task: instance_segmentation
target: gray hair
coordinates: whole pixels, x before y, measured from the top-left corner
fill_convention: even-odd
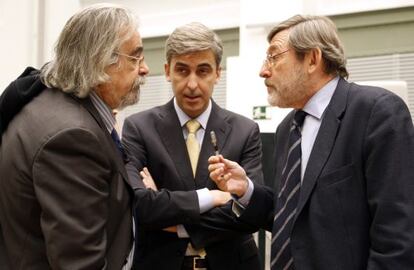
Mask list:
[[[86,97],[93,88],[102,83],[109,81],[110,77],[105,72],[106,67],[117,62],[119,57],[116,53],[122,44],[131,37],[138,28],[138,22],[136,17],[128,10],[122,7],[110,4],[97,4],[88,7],[80,11],[71,17],[64,27],[60,35],[55,48],[55,55],[53,60],[42,67],[41,76],[44,83],[49,87],[56,87],[67,93],[72,93],[79,97]]]
[[[165,50],[167,63],[171,63],[170,62],[173,56],[179,55],[211,49],[214,54],[217,66],[219,66],[221,62],[223,52],[223,48],[221,40],[215,32],[204,25],[197,22],[193,22],[176,28],[168,38],[166,42]]]
[[[343,46],[338,36],[337,29],[334,23],[328,17],[320,16],[309,16],[295,15],[274,27],[267,36],[268,41],[271,42],[272,38],[278,33],[289,28],[289,35],[288,42],[289,46],[293,48],[300,59],[303,59],[305,53],[315,48],[319,48],[321,51],[325,66],[325,72],[329,74],[336,74],[347,79],[348,75],[348,72],[346,68],[346,60]]]

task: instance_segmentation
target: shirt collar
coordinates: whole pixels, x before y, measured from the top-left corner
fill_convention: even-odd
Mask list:
[[[311,98],[306,104],[303,109],[305,112],[320,120],[321,120],[322,117],[324,112],[329,104],[332,97],[339,81],[339,76],[337,76],[331,80],[312,96]]]
[[[203,129],[206,129],[207,124],[209,117],[211,113],[212,105],[211,99],[210,98],[208,106],[205,111],[196,118],[195,118],[200,124]],[[175,96],[174,98],[174,107],[180,122],[181,127],[183,127],[188,121],[192,119],[178,106]]]
[[[92,102],[94,106],[97,110],[103,122],[109,133],[111,133],[113,129],[116,122],[116,121],[111,109],[109,107],[94,91],[90,91],[90,97]]]

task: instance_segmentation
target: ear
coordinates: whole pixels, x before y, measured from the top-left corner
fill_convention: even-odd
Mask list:
[[[216,76],[215,83],[216,85],[219,81],[221,77],[221,73],[222,69],[221,66],[218,66],[216,70]]]
[[[308,73],[311,74],[320,69],[323,69],[323,64],[322,53],[320,49],[321,48],[314,48],[309,51],[306,56],[306,61],[308,65]]]
[[[164,68],[166,79],[168,82],[171,82],[170,75],[170,65],[167,63],[165,63],[164,66]]]

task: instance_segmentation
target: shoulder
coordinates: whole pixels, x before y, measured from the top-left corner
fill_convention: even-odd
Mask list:
[[[362,85],[354,83],[348,83],[349,87],[349,98],[350,102],[354,102],[359,103],[362,105],[371,106],[375,106],[378,102],[382,102],[390,100],[395,101],[388,105],[391,105],[395,102],[399,104],[404,105],[405,103],[399,96],[392,92],[386,89],[379,87],[374,86]]]
[[[99,137],[101,137],[104,130],[100,126],[92,114],[82,105],[82,101],[68,94],[56,89],[47,88],[37,97],[24,108],[22,112],[23,120],[28,126],[28,129],[33,129],[33,133],[46,136],[52,136],[75,130],[86,131],[95,134]]]
[[[169,109],[166,103],[163,105],[154,107],[140,112],[134,113],[125,118],[125,123],[133,123],[131,124],[140,123],[151,122],[160,117],[164,117],[167,114],[172,113],[175,111]]]
[[[360,122],[372,127],[383,124],[386,121],[390,121],[391,126],[403,122],[412,122],[409,110],[406,103],[396,94],[386,89],[380,87],[361,85],[354,83],[350,83],[344,82],[340,88],[339,85],[337,91],[347,92],[345,96],[347,100],[346,105],[346,110],[344,118],[354,121],[356,118]],[[341,102],[336,99],[335,103],[330,107],[334,107]]]

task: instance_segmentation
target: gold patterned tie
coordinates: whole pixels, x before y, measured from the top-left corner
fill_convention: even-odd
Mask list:
[[[186,142],[186,144],[192,168],[193,174],[194,178],[195,177],[195,173],[196,171],[200,148],[199,144],[196,138],[196,133],[199,128],[200,128],[200,124],[197,120],[191,119],[193,120],[190,120],[185,124],[188,131],[188,136]]]

